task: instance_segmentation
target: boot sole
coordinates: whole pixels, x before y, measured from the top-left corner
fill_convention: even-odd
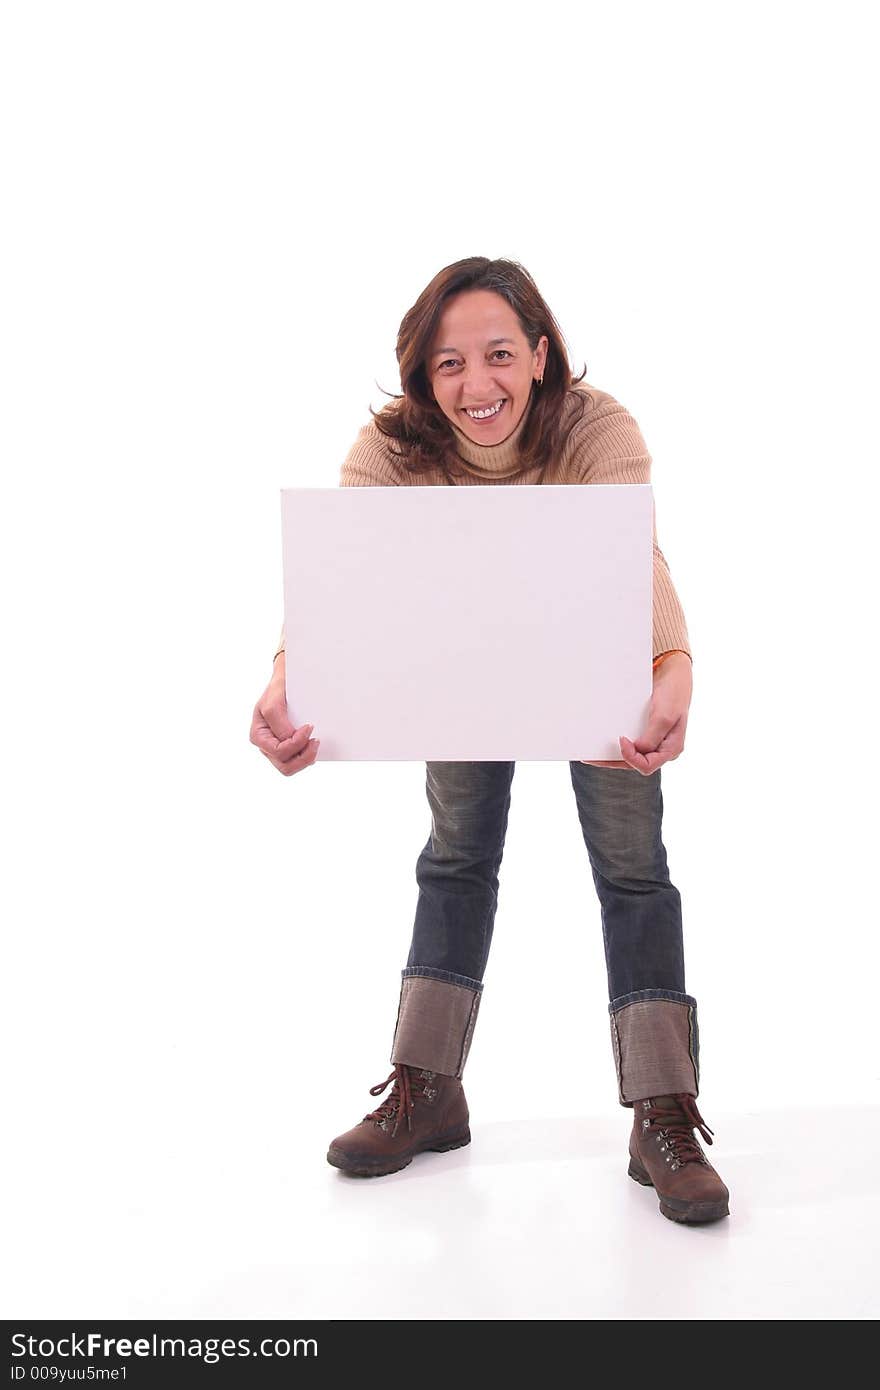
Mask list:
[[[378,1160],[373,1161],[365,1156],[353,1156],[332,1147],[328,1150],[327,1159],[329,1164],[353,1176],[364,1177],[384,1176],[401,1170],[410,1164],[415,1156],[423,1152],[446,1152],[465,1146],[471,1142],[470,1130],[467,1126],[464,1130],[424,1143],[396,1156],[393,1162]]]
[[[702,1201],[689,1202],[683,1199],[665,1198],[658,1193],[660,1211],[666,1218],[678,1223],[691,1224],[702,1224],[729,1216],[729,1203],[725,1200],[716,1202]],[[628,1175],[641,1185],[653,1187],[655,1186],[647,1171],[630,1156]]]

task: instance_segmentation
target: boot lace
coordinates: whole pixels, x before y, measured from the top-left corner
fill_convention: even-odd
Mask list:
[[[370,1094],[375,1096],[381,1094],[390,1083],[394,1083],[391,1092],[377,1108],[365,1116],[363,1120],[372,1120],[387,1129],[389,1121],[393,1118],[394,1124],[390,1134],[392,1138],[396,1135],[402,1114],[406,1115],[408,1129],[412,1132],[412,1116],[414,1105],[411,1090],[409,1071],[405,1064],[397,1063],[389,1076],[384,1082],[370,1088]]]
[[[652,1100],[643,1110],[644,1119],[651,1122],[657,1121],[656,1132],[662,1137],[664,1146],[668,1146],[673,1158],[673,1168],[691,1162],[708,1162],[693,1134],[694,1128],[698,1129],[707,1143],[711,1145],[713,1131],[708,1127],[699,1112],[693,1097],[686,1093],[665,1097],[665,1104],[659,1106]]]

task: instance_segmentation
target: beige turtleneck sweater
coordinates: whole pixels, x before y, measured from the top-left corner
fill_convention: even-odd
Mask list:
[[[495,445],[479,445],[453,424],[460,460],[469,473],[454,480],[457,485],[524,484],[642,484],[650,482],[651,458],[635,418],[610,395],[582,382],[573,388],[566,410],[576,406],[575,391],[587,395],[586,411],[566,442],[559,457],[543,470],[533,469],[513,478],[518,462],[518,440],[526,421],[532,398],[512,434]],[[412,475],[390,451],[390,446],[400,447],[381,433],[372,420],[362,427],[341,468],[340,486],[444,486],[450,481],[440,469]],[[653,649],[655,669],[661,655],[680,650],[692,657],[684,614],[665,559],[657,543],[656,518],[653,529]],[[282,628],[279,650],[284,649],[284,633]]]

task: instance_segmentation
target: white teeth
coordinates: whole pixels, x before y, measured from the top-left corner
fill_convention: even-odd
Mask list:
[[[472,419],[484,419],[498,413],[504,402],[503,398],[493,408],[483,411],[476,411],[466,410],[466,412]]]

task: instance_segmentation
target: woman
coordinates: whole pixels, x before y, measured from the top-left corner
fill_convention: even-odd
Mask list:
[[[403,392],[364,425],[341,470],[342,486],[648,483],[651,460],[635,419],[611,396],[572,376],[559,327],[528,273],[515,262],[474,257],[447,266],[430,282],[401,322],[396,349]],[[696,1000],[685,992],[680,896],[670,881],[661,833],[662,803],[659,767],[682,752],[692,688],[691,655],[684,615],[655,535],[653,567],[653,690],[644,738],[620,737],[620,761],[569,763],[578,812],[601,908],[608,978],[612,1043],[620,1104],[634,1109],[628,1172],[637,1182],[655,1187],[663,1216],[689,1224],[727,1216],[729,1192],[693,1135],[695,1126],[712,1143],[695,1103],[699,1078]],[[399,1170],[421,1151],[454,1149],[471,1141],[462,1077],[475,1026],[492,935],[514,763],[428,762],[426,786],[433,826],[416,868],[419,891],[413,936],[402,982],[391,1056],[393,1073],[370,1094],[393,1088],[381,1105],[330,1144],[328,1162],[348,1173],[371,1177]],[[251,739],[285,776],[312,766],[319,750],[310,725],[292,728],[286,710],[284,633],[271,680],[254,711]]]

